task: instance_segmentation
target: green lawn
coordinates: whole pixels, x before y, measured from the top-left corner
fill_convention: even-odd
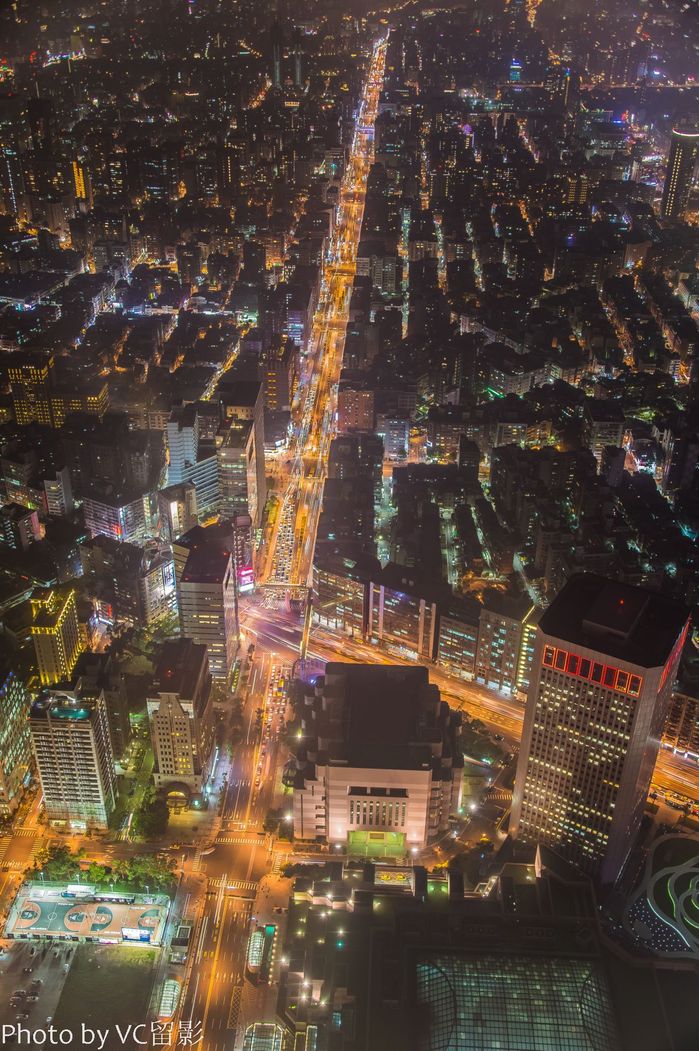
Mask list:
[[[110,1029],[114,1037],[105,1044],[105,1051],[122,1047],[114,1028],[117,1023],[122,1026],[141,1023],[145,1020],[152,983],[157,950],[133,946],[81,945],[75,948],[74,960],[61,996],[54,1020],[56,1027],[72,1029],[73,1033],[79,1033],[81,1024]]]

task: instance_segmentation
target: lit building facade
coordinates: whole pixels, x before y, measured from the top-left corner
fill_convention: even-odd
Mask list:
[[[398,854],[421,847],[448,828],[449,815],[457,811],[460,800],[463,760],[455,742],[460,716],[441,701],[438,688],[429,682],[427,670],[419,667],[352,665],[331,662],[313,686],[307,686],[301,707],[302,738],[285,780],[293,785],[294,837],[343,844],[351,853],[384,852]]]
[[[177,584],[177,591],[181,630],[184,636],[206,646],[212,678],[226,680],[230,673],[238,646],[237,588],[231,548],[225,549],[215,544],[208,545],[205,540],[201,545],[192,546]]]
[[[588,574],[574,575],[540,619],[512,806],[511,833],[524,841],[543,843],[605,884],[616,882],[638,833],[688,623],[686,611],[662,596]]]
[[[693,181],[694,173],[699,157],[699,129],[683,129],[677,128],[672,131],[671,144],[661,203],[661,216],[667,219],[681,219],[686,210]]]
[[[79,831],[89,828],[106,828],[115,804],[116,781],[107,713],[103,694],[88,699],[67,691],[44,693],[31,706],[29,722],[32,743],[43,794],[46,815],[51,824]]]
[[[186,790],[185,795],[199,795],[206,784],[211,770],[214,753],[214,724],[210,674],[206,646],[196,644],[186,637],[166,641],[161,652],[151,692],[146,700],[155,761],[153,775],[156,788],[171,787],[174,792]]]
[[[152,493],[146,493],[130,499],[115,492],[112,496],[106,494],[102,497],[84,496],[83,501],[83,509],[86,527],[92,537],[103,534],[113,537],[120,541],[135,543],[143,541],[153,534],[153,522]]]
[[[70,591],[63,595],[55,591],[46,591],[39,597],[32,599],[33,620],[30,631],[34,646],[40,681],[43,687],[65,681],[71,675],[80,654],[84,648],[81,639],[75,592]]]
[[[24,682],[4,663],[0,668],[0,817],[10,818],[17,809],[27,782],[32,762],[32,751],[28,720],[30,698]]]

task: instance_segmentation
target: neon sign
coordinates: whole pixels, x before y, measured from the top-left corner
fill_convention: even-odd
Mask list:
[[[568,651],[550,646],[545,646],[542,658],[542,666],[585,679],[591,682],[634,697],[639,697],[643,684],[643,678],[612,666],[604,665]]]

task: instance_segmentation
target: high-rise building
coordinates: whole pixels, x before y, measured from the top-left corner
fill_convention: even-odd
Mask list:
[[[169,787],[170,791],[185,796],[183,802],[188,803],[203,790],[210,775],[214,754],[214,724],[210,674],[206,646],[196,644],[189,638],[167,640],[162,649],[147,704],[155,761],[153,776],[157,788]]]
[[[274,88],[280,88],[282,83],[282,56],[284,43],[283,32],[281,25],[277,19],[272,26],[270,35],[272,47],[272,80]]]
[[[182,635],[206,646],[212,677],[225,680],[230,673],[238,645],[237,589],[233,558],[233,541],[229,530],[223,526],[212,526],[206,529],[197,527],[173,545],[179,614]]]
[[[256,381],[239,380],[225,384],[221,392],[225,418],[231,421],[253,421],[253,445],[251,451],[252,455],[248,467],[248,513],[251,515],[255,529],[260,527],[266,499],[266,489],[264,443],[264,401],[262,384]]]
[[[11,817],[19,805],[24,787],[27,783],[32,760],[31,738],[29,732],[28,717],[30,698],[24,682],[17,676],[3,656],[0,660],[0,816],[4,818]]]
[[[590,574],[573,575],[539,621],[514,794],[510,830],[518,839],[546,844],[606,885],[615,881],[623,868],[640,825],[677,668],[688,629],[687,612],[672,599]]]
[[[221,491],[221,513],[227,517],[242,513],[251,513],[250,507],[257,508],[255,456],[255,435],[252,421],[234,421],[225,430],[221,443],[217,449],[219,479]]]
[[[31,706],[29,724],[47,818],[54,825],[79,831],[89,827],[105,828],[115,804],[115,778],[113,756],[105,701],[102,693],[93,698],[80,697],[68,691],[51,692],[41,695]]]
[[[49,387],[54,367],[54,356],[45,354],[18,353],[9,359],[7,373],[11,388],[16,422],[20,425],[25,425],[35,421],[48,426],[52,425]]]
[[[196,491],[197,509],[204,514],[210,514],[219,509],[220,503],[219,465],[214,444],[200,441],[200,425],[199,414],[193,405],[173,407],[167,426],[167,443],[169,459],[168,474],[168,482],[170,486],[192,481]]]
[[[670,151],[661,204],[661,216],[667,219],[677,219],[682,217],[687,206],[699,153],[699,129],[689,129],[675,128],[672,132]]]
[[[99,418],[103,417],[109,407],[109,390],[106,381],[98,378],[93,381],[85,381],[80,390],[59,383],[55,371],[54,357],[51,353],[27,351],[14,354],[8,364],[8,377],[11,387],[15,417],[18,424],[24,425],[35,422],[57,428],[61,428],[69,414],[80,412]]]
[[[84,647],[81,641],[75,592],[71,590],[64,594],[51,590],[37,594],[31,601],[33,617],[30,632],[33,640],[40,681],[43,687],[61,682],[69,678]]]

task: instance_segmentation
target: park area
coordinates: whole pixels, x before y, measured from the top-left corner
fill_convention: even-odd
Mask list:
[[[672,955],[691,955],[699,959],[699,837],[673,833],[661,837],[653,844],[647,858],[642,880],[626,912],[626,926],[657,950]]]
[[[110,1035],[103,1051],[109,1051],[124,1045],[118,1039],[115,1027],[141,1024],[146,1019],[157,953],[153,948],[135,948],[129,945],[83,945],[77,947],[54,1019],[57,1028],[67,1028],[79,1034],[82,1022],[93,1028],[109,1029]]]

